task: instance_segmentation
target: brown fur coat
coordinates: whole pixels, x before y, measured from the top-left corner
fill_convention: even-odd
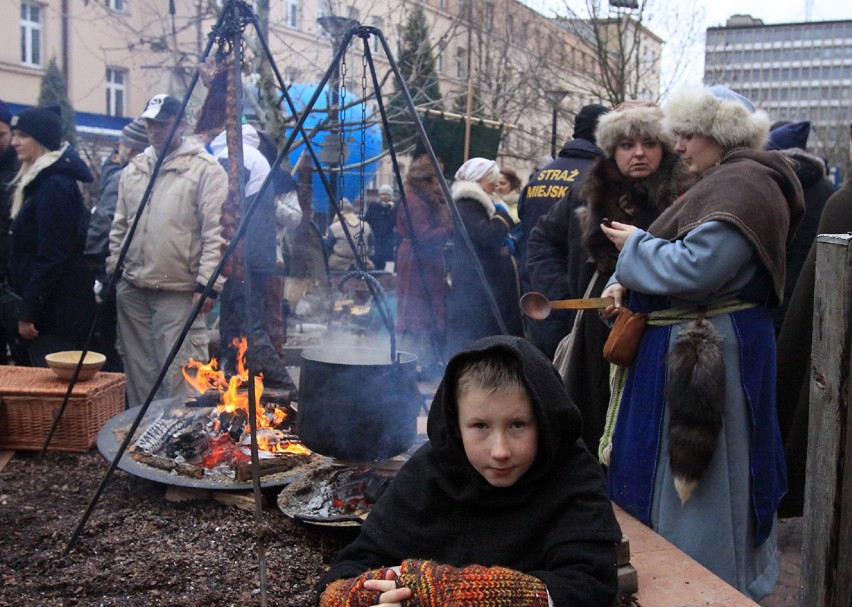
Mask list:
[[[587,203],[585,207],[578,209],[577,213],[582,229],[582,243],[599,273],[609,275],[614,271],[619,252],[600,230],[601,219],[606,218],[645,229],[668,207],[694,183],[695,179],[687,171],[678,154],[665,151],[659,169],[648,178],[640,181],[630,180],[621,173],[613,159],[600,158],[591,168],[581,187],[581,195]]]

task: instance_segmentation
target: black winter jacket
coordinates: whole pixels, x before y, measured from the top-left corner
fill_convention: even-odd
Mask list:
[[[20,166],[14,149],[10,146],[6,152],[0,158],[0,279],[5,278],[9,261],[9,249],[10,245],[9,230],[11,225],[10,212],[14,192],[14,188],[11,184]]]
[[[835,192],[835,188],[826,178],[825,165],[821,159],[801,149],[794,148],[780,152],[796,161],[797,165],[795,172],[802,186],[805,203],[805,212],[793,238],[788,244],[786,252],[786,271],[784,301],[773,312],[776,335],[780,333],[782,324],[797,281],[811,246],[817,236],[820,219],[827,200]]]
[[[41,334],[66,336],[78,339],[86,334],[94,311],[93,280],[83,255],[89,218],[77,181],[90,183],[93,179],[91,173],[74,148],[68,145],[57,161],[41,170],[24,188],[24,202],[12,224],[11,233],[10,283],[12,287],[22,298],[19,316],[21,320],[33,323]]]

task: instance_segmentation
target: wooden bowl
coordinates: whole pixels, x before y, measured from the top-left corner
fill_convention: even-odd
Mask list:
[[[61,380],[70,381],[82,354],[81,350],[75,351],[64,351],[48,354],[45,358],[48,365]],[[78,381],[85,381],[91,379],[100,369],[106,361],[106,356],[98,352],[88,351],[78,376]]]

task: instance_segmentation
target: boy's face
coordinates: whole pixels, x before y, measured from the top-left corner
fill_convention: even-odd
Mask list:
[[[529,397],[524,390],[500,391],[489,393],[479,388],[473,388],[460,393],[458,400],[458,415],[462,441],[467,458],[473,466],[493,487],[511,487],[532,465],[536,457],[538,440],[537,422]]]

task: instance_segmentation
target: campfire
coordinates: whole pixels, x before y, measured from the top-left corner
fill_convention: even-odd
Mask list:
[[[372,466],[351,466],[334,463],[322,463],[307,471],[305,475],[286,487],[279,495],[278,500],[279,508],[287,515],[294,519],[317,524],[326,524],[334,526],[352,524],[360,524],[369,514],[378,499],[393,479],[404,458],[397,458]]]
[[[184,379],[199,393],[180,407],[164,411],[135,442],[131,450],[133,458],[143,464],[193,478],[220,477],[244,481],[251,480],[249,410],[249,376],[246,364],[246,338],[233,341],[238,350],[237,373],[228,379],[214,358],[205,364],[191,359],[183,368]],[[296,411],[290,404],[289,392],[264,391],[262,376],[256,376],[253,387],[257,427],[257,437],[262,476],[288,470],[305,462],[312,454],[299,439],[296,426]]]

